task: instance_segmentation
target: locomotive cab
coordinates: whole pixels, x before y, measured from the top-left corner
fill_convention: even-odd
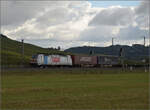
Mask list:
[[[39,66],[44,65],[44,61],[45,63],[44,58],[44,54],[35,54],[37,55],[33,55],[30,62],[31,65]]]
[[[33,65],[37,65],[37,55],[32,55],[32,57],[30,61],[30,64]]]

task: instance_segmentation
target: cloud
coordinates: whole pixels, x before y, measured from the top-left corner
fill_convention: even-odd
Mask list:
[[[148,1],[144,0],[140,2],[142,3],[135,9],[136,13],[136,14],[141,15],[148,15],[149,13],[149,7],[150,3],[149,0]]]
[[[39,45],[45,47],[55,46],[56,47],[60,45],[65,48],[76,46],[89,45],[102,46],[111,45],[111,38],[113,37],[121,41],[138,40],[140,41],[140,36],[148,36],[146,29],[148,28],[147,23],[148,22],[147,15],[149,15],[143,7],[147,7],[149,6],[142,1],[140,6],[131,7],[113,6],[105,8],[99,7],[93,7],[91,3],[87,1],[43,1],[45,2],[24,1],[18,2],[20,1],[2,1],[1,13],[1,32],[4,34],[9,36],[14,39],[19,40],[23,38],[27,42]]]
[[[89,26],[99,26],[103,25],[112,26],[117,26],[124,25],[122,26],[126,25],[131,24],[134,18],[134,11],[129,7],[123,7],[117,6],[119,7],[110,7],[103,10],[98,13],[93,19],[93,20],[90,21]]]
[[[118,36],[121,40],[138,40],[143,39],[144,36],[148,37],[149,35],[149,34],[148,30],[141,30],[139,27],[135,26],[137,27],[130,26],[126,28],[121,28],[119,33]]]
[[[139,6],[135,8],[136,17],[136,21],[138,25],[141,29],[144,29],[149,30],[149,16],[150,10],[149,5],[150,7],[150,2],[148,1],[142,1],[140,5]]]
[[[38,17],[36,22],[39,22],[41,26],[41,24],[47,25],[45,26],[47,27],[53,25],[61,24],[67,22],[71,20],[74,15],[73,14],[75,13],[69,13],[69,10],[67,8],[63,7],[58,7],[60,8],[56,8],[48,11],[49,12],[44,13],[44,15],[43,15],[39,17]]]
[[[49,6],[51,6],[55,7],[53,6],[61,5],[62,2],[64,7],[65,5],[66,7],[67,2],[63,2],[47,1],[42,2],[40,1],[18,1],[12,0],[14,1],[1,1],[1,25],[7,25],[12,26],[19,25],[25,22],[30,19],[35,18],[41,15],[46,11],[52,7]]]
[[[82,32],[81,33],[79,39],[79,40],[84,41],[100,42],[109,41],[112,37],[116,36],[114,34],[114,32],[116,29],[116,27],[111,26],[107,27],[109,26],[100,26],[96,27],[90,27]]]
[[[148,33],[148,16],[149,14],[145,12],[148,12],[148,5],[143,0],[139,6],[133,7],[125,7],[117,6],[109,7],[100,11],[89,23],[89,27],[88,29],[83,31],[80,35],[80,40],[87,41],[101,42],[101,43],[109,41],[111,42],[111,38],[113,37],[116,39],[120,39],[117,41],[120,41],[120,45],[122,43],[130,40],[134,42],[137,40],[138,41],[139,41],[144,38],[142,37],[144,36],[148,37],[149,36]],[[145,8],[145,9],[143,8],[144,6]]]
[[[1,25],[14,25],[18,24],[18,25],[23,23],[27,20],[32,18],[35,17],[35,13],[39,11],[39,7],[35,7],[35,9],[31,8],[33,7],[28,6],[27,7],[25,1],[24,3],[20,2],[19,4],[19,2],[9,1],[2,1],[1,14]],[[25,4],[25,5],[21,5],[21,4]],[[31,11],[29,10],[34,9]]]
[[[54,2],[56,1],[50,2],[36,2],[34,5],[34,2],[20,2],[16,1],[18,2],[4,2],[3,5],[2,27],[2,31],[6,34],[10,36],[15,39],[20,39],[20,37],[24,38],[25,39],[43,39],[48,38],[52,40],[53,41],[58,41],[60,40],[67,41],[78,36],[81,31],[86,28],[88,24],[88,20],[92,18],[92,14],[94,14],[95,10],[91,11],[91,5],[87,2],[67,2]],[[11,18],[9,14],[13,11],[12,19],[8,19],[6,18]],[[3,10],[7,10],[10,13],[5,12]],[[17,14],[16,10],[20,10]],[[27,13],[23,14],[24,10]],[[91,16],[87,16],[90,14]],[[65,4],[60,4],[63,3]],[[9,8],[12,7],[14,8]],[[6,14],[7,16],[4,15]]]

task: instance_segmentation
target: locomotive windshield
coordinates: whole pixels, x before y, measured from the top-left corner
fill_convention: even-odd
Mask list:
[[[32,55],[32,59],[36,59],[37,57],[37,55]]]

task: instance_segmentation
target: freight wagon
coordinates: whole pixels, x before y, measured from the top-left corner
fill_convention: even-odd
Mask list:
[[[97,56],[93,56],[83,55],[72,55],[71,58],[72,56],[72,61],[74,66],[89,66],[87,67],[92,66],[96,66],[97,64]]]
[[[70,55],[54,55],[50,54],[52,55],[48,54],[37,54],[35,55],[34,56],[33,54],[32,59],[30,63],[31,65],[40,66],[72,66],[72,60]]]
[[[116,56],[104,56],[100,55],[102,56],[97,56],[98,64],[99,65],[105,65],[114,66],[119,64],[119,58]]]

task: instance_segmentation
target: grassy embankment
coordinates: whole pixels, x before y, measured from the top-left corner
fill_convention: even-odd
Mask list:
[[[148,109],[148,72],[144,74],[143,70],[135,70],[131,72],[127,71],[123,72],[119,70],[111,70],[89,69],[53,69],[41,70],[30,70],[6,71],[2,73],[2,108],[5,109],[68,109],[126,109]]]
[[[7,37],[3,35],[0,36],[1,45],[0,43],[1,53],[1,62],[2,66],[13,66],[11,67],[15,66],[20,65],[22,64],[22,44],[21,42],[10,39]],[[24,44],[24,62],[23,64],[25,65],[29,65],[30,59],[31,58],[33,54],[40,53],[62,53],[62,52],[54,50],[50,50],[46,48],[39,47],[31,44],[25,43]]]

